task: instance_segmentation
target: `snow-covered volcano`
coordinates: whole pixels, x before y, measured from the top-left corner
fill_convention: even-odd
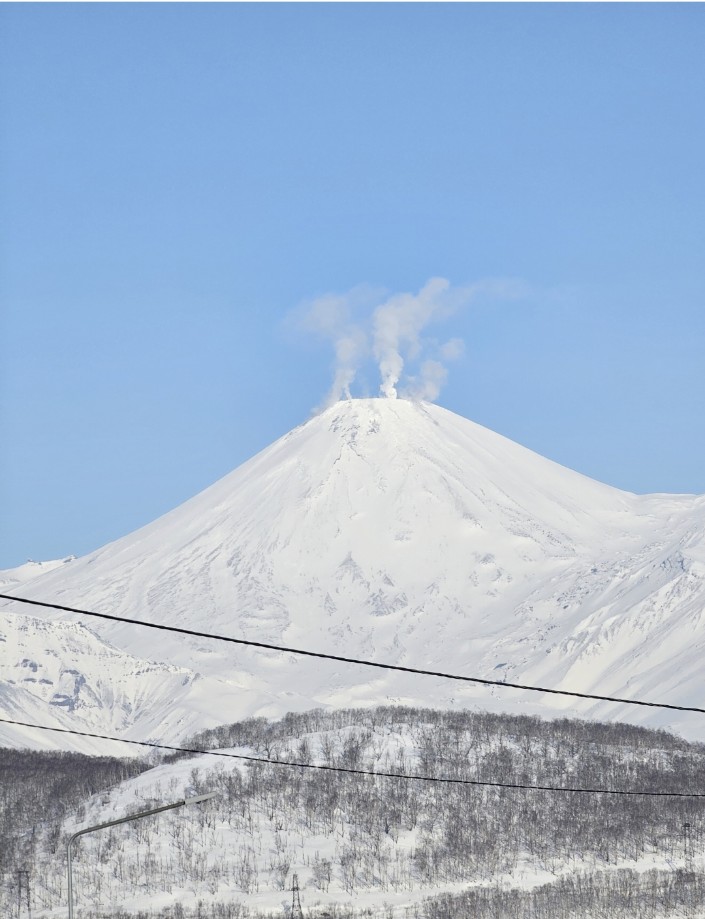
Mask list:
[[[209,632],[413,666],[605,694],[652,698],[680,704],[704,705],[700,684],[705,596],[705,496],[632,495],[592,481],[436,405],[399,400],[369,399],[341,402],[289,433],[207,490],[151,524],[83,558],[71,561],[13,589],[19,595]],[[535,709],[547,700],[499,689],[491,693],[446,682],[248,650],[91,620],[89,626],[122,651],[195,671],[231,690],[201,701],[202,708],[226,721],[254,712],[278,714],[294,708],[401,701]],[[650,713],[651,722],[696,731],[695,723]],[[602,707],[595,712],[633,719],[643,717],[642,710]],[[567,712],[591,711],[552,699]],[[175,710],[163,716],[177,722]]]

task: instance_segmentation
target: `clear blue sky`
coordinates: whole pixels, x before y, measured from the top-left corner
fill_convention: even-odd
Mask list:
[[[515,299],[472,303],[441,323],[433,334],[464,339],[466,355],[452,364],[439,403],[594,478],[634,491],[705,492],[705,7],[700,4],[388,4],[4,4],[0,7],[1,205],[1,567],[89,551],[136,528],[188,498],[306,418],[331,385],[332,346],[295,327],[290,314],[305,301],[365,284],[392,292],[417,291],[434,275],[460,286],[488,278],[515,279],[525,292]]]

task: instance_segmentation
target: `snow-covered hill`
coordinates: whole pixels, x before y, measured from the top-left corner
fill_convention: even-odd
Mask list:
[[[26,584],[38,577],[75,560],[75,555],[63,559],[44,561],[29,560],[23,565],[10,569],[0,570],[0,588],[4,591],[11,587],[17,588]]]
[[[14,588],[19,595],[204,631],[420,667],[571,689],[703,705],[700,676],[705,598],[705,496],[633,495],[589,480],[436,405],[388,399],[342,401],[282,438],[192,500],[139,531]],[[92,620],[89,626],[122,651],[203,674],[215,682],[235,679],[242,689],[238,697],[202,699],[203,709],[225,721],[253,713],[279,714],[316,705],[368,704],[391,701],[445,705],[475,702],[478,706],[536,711],[547,700],[510,691],[463,688],[458,684],[253,651]],[[641,719],[700,734],[703,722],[612,706],[596,708],[550,699],[551,709]],[[178,698],[168,716],[178,723]],[[3,600],[3,609],[18,613],[21,608]]]
[[[305,916],[398,918],[463,916],[569,916],[661,919],[665,916],[702,915],[705,891],[701,882],[704,842],[699,826],[702,803],[688,798],[557,794],[356,776],[343,772],[254,763],[239,757],[259,757],[375,772],[412,773],[468,780],[659,791],[701,790],[705,748],[665,734],[626,726],[386,707],[382,709],[291,714],[277,723],[257,718],[198,738],[203,749],[218,748],[218,756],[198,755],[158,764],[108,789],[93,766],[77,757],[71,781],[61,777],[65,767],[53,758],[27,754],[24,767],[15,757],[0,756],[8,787],[0,802],[4,881],[0,886],[0,914],[11,916],[17,865],[30,869],[33,880],[33,915],[46,919],[64,919],[66,876],[62,853],[70,833],[196,794],[215,792],[214,799],[86,835],[74,847],[74,888],[78,915],[129,915],[220,919],[290,915],[292,880],[297,876]],[[426,898],[487,896],[496,905],[507,891],[530,893],[547,884],[558,902],[553,910],[474,909],[463,903],[435,911],[422,906]],[[692,827],[691,856],[697,875],[684,873],[683,822]],[[62,789],[61,801],[48,800],[47,786]],[[577,891],[588,908],[576,909]]]
[[[193,671],[165,663],[136,657],[105,642],[81,622],[45,620],[27,615],[4,614],[0,623],[0,708],[5,716],[14,720],[48,725],[54,728],[76,730],[143,740],[156,740],[170,744],[202,725],[206,717],[212,726],[221,722],[216,715],[208,715],[214,695],[235,696],[242,690],[239,686],[203,678]],[[140,750],[86,738],[74,738],[58,733],[33,731],[27,728],[0,723],[0,744],[40,746],[50,749],[70,746],[84,751],[122,756]]]

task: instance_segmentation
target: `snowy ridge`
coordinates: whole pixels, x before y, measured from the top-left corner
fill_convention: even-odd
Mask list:
[[[62,559],[47,561],[41,561],[29,560],[23,565],[10,569],[5,569],[0,572],[0,587],[3,591],[11,587],[23,586],[32,580],[75,560],[75,556],[70,556]]]
[[[227,695],[228,685],[212,686],[193,671],[164,663],[137,658],[106,643],[81,622],[43,620],[32,616],[5,614],[0,625],[0,705],[4,714],[15,720],[34,722],[54,727],[145,740],[157,739],[165,743],[174,743],[186,733],[202,725],[205,714],[199,700],[204,689],[207,699],[219,690]],[[38,736],[36,731],[0,723],[0,743],[7,745],[27,744],[51,749],[69,746],[88,752],[109,753],[120,756],[137,753],[140,748],[127,748],[123,745],[47,732]],[[210,718],[211,724],[218,724],[218,718]]]
[[[660,699],[677,704],[703,705],[698,674],[703,651],[702,615],[705,596],[705,497],[679,495],[636,496],[590,480],[436,405],[370,398],[339,403],[282,438],[198,496],[148,526],[15,589],[17,594],[187,628],[419,667],[604,694]],[[460,703],[535,711],[547,700],[497,689],[493,692],[404,676],[305,661],[162,634],[157,642],[143,630],[91,620],[90,626],[119,649],[140,658],[146,653],[218,681],[235,679],[243,690],[227,704],[203,697],[204,707],[217,707],[222,721],[258,712],[273,715],[317,705],[371,704],[388,701],[445,705]],[[550,709],[642,720],[690,731],[695,722],[640,710],[553,700]]]

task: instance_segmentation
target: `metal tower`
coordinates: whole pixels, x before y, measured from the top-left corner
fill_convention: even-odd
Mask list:
[[[684,868],[687,873],[692,873],[694,868],[693,861],[694,852],[693,851],[693,842],[691,834],[691,823],[685,822],[682,827],[683,829],[684,853]]]
[[[19,919],[26,914],[27,919],[31,919],[30,887],[29,886],[29,871],[26,869],[17,869],[17,915]],[[23,911],[23,905],[27,908]]]
[[[292,904],[291,915],[292,919],[303,919],[303,914],[300,899],[300,894],[298,878],[298,874],[293,874],[292,883]]]

